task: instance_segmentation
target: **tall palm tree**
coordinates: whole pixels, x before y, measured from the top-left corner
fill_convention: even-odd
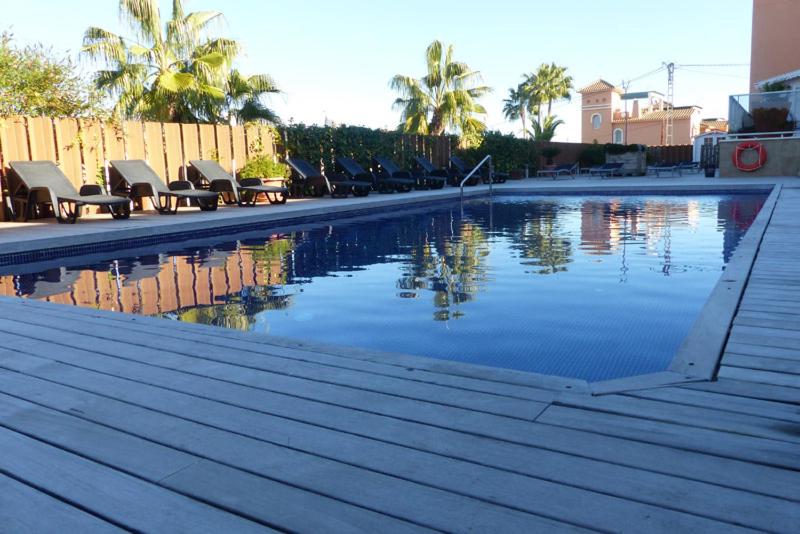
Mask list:
[[[573,88],[573,81],[572,77],[566,74],[566,67],[559,66],[554,63],[549,64],[541,64],[534,75],[528,77],[531,92],[537,95],[540,101],[547,104],[547,117],[552,116],[552,102],[564,99],[570,100],[571,96],[570,92]]]
[[[541,121],[538,119],[532,119],[532,130],[531,134],[534,141],[550,141],[554,137],[557,127],[564,123],[562,119],[558,119],[553,115],[548,115]]]
[[[521,119],[523,139],[527,137],[529,133],[527,127],[527,118],[530,116],[538,116],[540,111],[539,101],[534,93],[529,90],[529,86],[524,81],[516,88],[509,88],[509,97],[503,100],[504,104],[503,111],[505,118],[512,121]]]
[[[520,87],[516,88],[509,88],[509,94],[508,98],[503,100],[504,104],[503,111],[505,118],[510,121],[521,120],[523,137],[527,137],[526,114],[526,106],[525,97]]]
[[[453,45],[446,47],[438,40],[433,42],[427,47],[426,56],[427,74],[419,79],[403,75],[395,75],[390,82],[390,87],[402,94],[394,101],[393,108],[402,110],[400,130],[408,133],[441,135],[448,130],[465,135],[473,135],[486,129],[485,124],[474,115],[487,113],[483,106],[476,100],[492,90],[488,86],[472,84],[480,82],[480,73],[471,69],[467,64],[453,60]]]
[[[239,76],[230,66],[240,51],[240,46],[235,40],[209,36],[210,30],[223,19],[222,13],[215,11],[200,11],[186,14],[181,0],[173,0],[171,17],[163,23],[157,0],[119,0],[120,16],[128,22],[134,34],[134,38],[127,38],[97,27],[89,27],[84,35],[82,52],[91,59],[105,62],[107,68],[96,73],[95,82],[98,88],[107,91],[115,100],[115,112],[121,116],[164,121],[190,121],[215,122],[224,119],[218,112],[231,109],[231,105],[249,103],[249,99],[240,97],[241,90],[231,91],[232,86],[239,87],[241,79],[252,80]],[[267,91],[254,79],[251,93],[256,98]]]
[[[264,74],[247,77],[234,68],[229,72],[225,85],[225,98],[221,109],[211,113],[232,123],[241,123],[257,121],[280,124],[280,119],[277,114],[263,103],[263,97],[270,94],[281,93],[276,83],[269,75]]]

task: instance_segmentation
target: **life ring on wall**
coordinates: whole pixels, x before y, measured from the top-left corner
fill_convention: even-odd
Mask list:
[[[733,153],[733,162],[736,169],[746,172],[752,172],[762,167],[767,162],[767,153],[765,148],[761,143],[754,141],[746,141],[738,144]],[[757,152],[758,158],[753,163],[743,163],[742,156],[745,152],[753,150]]]

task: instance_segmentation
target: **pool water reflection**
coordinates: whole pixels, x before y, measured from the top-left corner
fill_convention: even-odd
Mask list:
[[[245,236],[231,236],[227,242],[158,251],[129,258],[112,258],[87,264],[83,259],[32,274],[19,267],[0,278],[0,293],[274,334],[590,380],[594,381],[665,370],[692,324],[733,251],[765,201],[767,195],[705,195],[701,196],[537,197],[511,196],[465,203],[463,217],[458,203],[308,226],[277,234],[265,231]]]

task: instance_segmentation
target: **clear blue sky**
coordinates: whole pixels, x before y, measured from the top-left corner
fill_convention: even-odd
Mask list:
[[[248,73],[271,73],[285,93],[270,102],[285,121],[292,117],[295,122],[320,123],[327,117],[336,122],[395,128],[399,114],[390,108],[395,96],[387,84],[394,74],[424,75],[424,48],[436,38],[455,45],[456,58],[481,71],[485,81],[495,92],[484,100],[489,128],[509,131],[519,126],[506,123],[500,110],[509,87],[516,86],[523,72],[533,71],[540,63],[554,61],[567,67],[579,87],[601,77],[615,84],[658,68],[663,60],[686,64],[749,63],[752,0],[672,0],[668,2],[625,0],[500,0],[488,1],[462,0],[184,0],[188,10],[222,10],[227,18],[219,33],[241,40],[246,51],[239,68]],[[11,29],[20,43],[42,42],[58,50],[78,52],[84,30],[91,25],[119,32],[126,31],[119,20],[116,0],[79,0],[75,3],[58,0],[0,0],[0,29]],[[675,105],[697,104],[704,107],[704,116],[727,116],[727,95],[748,92],[748,67],[677,69]],[[568,123],[558,132],[560,140],[579,140],[579,97],[573,103],[556,106],[556,113]],[[629,89],[666,91],[665,72],[635,82]],[[171,2],[162,1],[162,11],[166,18]]]

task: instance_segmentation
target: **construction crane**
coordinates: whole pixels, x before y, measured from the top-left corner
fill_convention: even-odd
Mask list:
[[[723,64],[677,64],[674,62],[663,62],[661,67],[623,83],[627,83],[628,85],[632,82],[666,70],[667,72],[667,88],[665,102],[666,119],[665,123],[665,145],[672,145],[674,141],[674,73],[676,68],[701,68],[736,67],[747,66],[750,64],[737,64],[733,63]]]

